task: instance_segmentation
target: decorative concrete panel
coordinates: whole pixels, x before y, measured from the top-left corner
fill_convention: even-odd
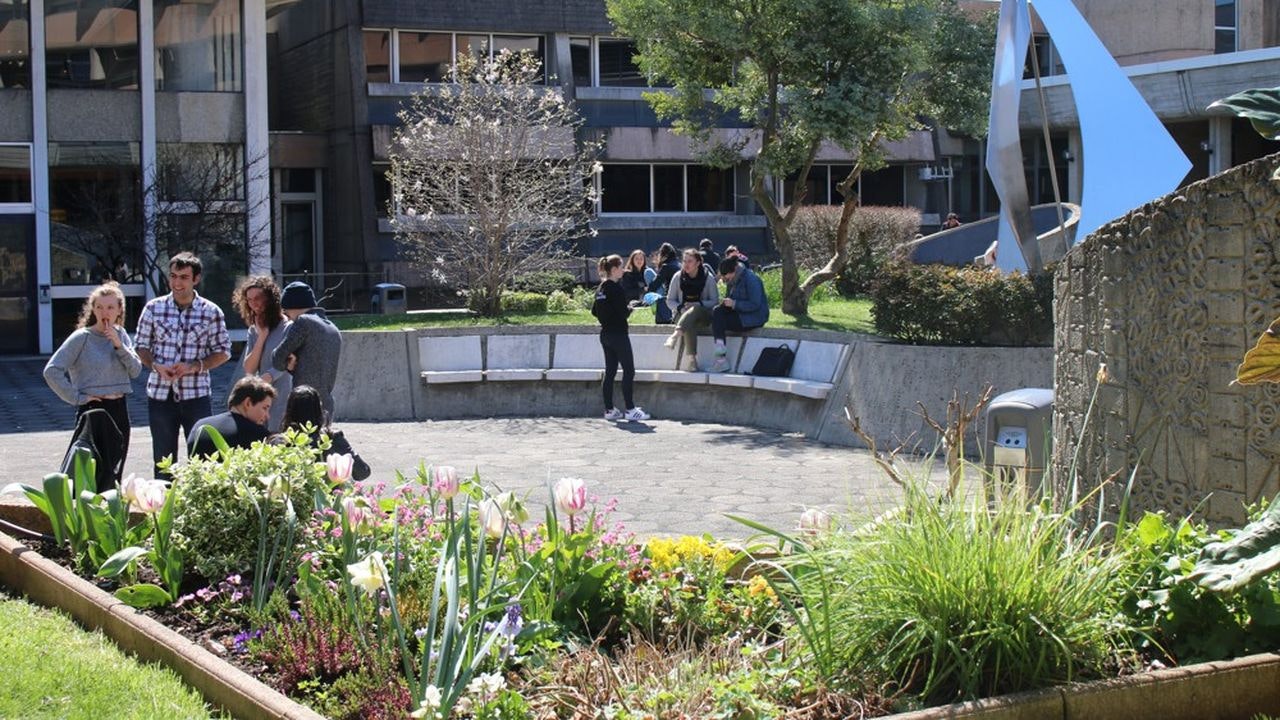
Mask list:
[[[1280,187],[1269,178],[1280,160],[1273,155],[1192,185],[1138,209],[1098,230],[1068,254],[1056,277],[1054,459],[1056,482],[1065,489],[1073,467],[1080,483],[1089,488],[1115,473],[1122,481],[1135,472],[1134,499],[1138,509],[1165,510],[1176,516],[1196,511],[1213,523],[1238,523],[1245,519],[1244,505],[1271,499],[1280,489],[1280,385],[1232,386],[1235,370],[1250,345],[1280,312]],[[1099,384],[1098,367],[1105,361],[1109,378]]]
[[[546,369],[550,360],[550,335],[490,335],[487,340],[486,365],[487,370],[528,369]]]
[[[848,345],[841,344],[809,341],[802,341],[796,353],[790,374],[790,378],[826,383],[830,383],[839,364],[841,357]]]
[[[595,368],[604,368],[603,351],[597,335],[593,334],[562,334],[556,336],[555,342],[553,363],[552,367],[556,369]]]
[[[480,337],[476,336],[446,337],[420,337],[418,341],[421,366],[421,371],[453,371],[482,370],[482,363]]]
[[[677,353],[675,349],[664,347],[665,337],[657,335],[631,335],[630,339],[636,368],[640,369],[663,370],[676,370]],[[597,347],[598,352],[603,352]]]

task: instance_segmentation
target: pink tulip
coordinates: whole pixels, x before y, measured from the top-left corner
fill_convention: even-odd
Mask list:
[[[343,509],[348,525],[353,531],[361,528],[373,519],[373,514],[371,509],[363,498],[347,497],[342,502]]]
[[[819,509],[813,508],[809,508],[802,513],[799,524],[801,531],[812,534],[829,530],[832,528],[832,519],[829,514]]]
[[[554,496],[558,508],[571,517],[585,508],[587,502],[586,485],[584,479],[567,477],[559,479],[554,490]]]
[[[439,493],[442,499],[450,499],[457,495],[459,491],[460,485],[456,468],[449,466],[436,466],[434,469],[434,481],[432,486],[435,491]]]
[[[129,502],[132,508],[145,514],[152,515],[160,511],[164,506],[166,498],[166,486],[164,482],[159,480],[150,481],[141,480],[134,487],[135,498]]]
[[[329,479],[335,484],[346,482],[351,476],[353,469],[353,458],[351,454],[329,454],[326,459],[326,468]]]

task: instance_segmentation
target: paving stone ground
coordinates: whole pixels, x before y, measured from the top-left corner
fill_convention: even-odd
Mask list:
[[[723,537],[745,537],[751,532],[725,516],[734,513],[783,528],[793,528],[804,507],[878,511],[898,496],[866,451],[814,443],[797,436],[745,427],[655,419],[646,423],[612,424],[596,418],[496,418],[473,420],[339,424],[355,447],[374,469],[373,480],[392,482],[397,468],[409,475],[421,460],[479,471],[483,482],[529,495],[535,517],[540,517],[547,482],[563,476],[583,477],[600,500],[618,498],[617,519],[639,535],[709,532]],[[57,399],[40,378],[43,359],[0,360],[0,483],[37,480],[58,465],[68,441],[75,412]],[[150,440],[141,386],[131,400],[132,448],[126,472],[150,472]],[[224,397],[231,371],[221,369],[215,377],[215,397]],[[916,471],[938,481],[943,471],[916,463]]]

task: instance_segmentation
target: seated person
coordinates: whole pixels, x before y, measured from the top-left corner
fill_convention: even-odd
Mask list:
[[[702,257],[698,251],[691,248],[684,250],[682,258],[682,270],[671,279],[666,302],[676,320],[676,328],[663,344],[672,349],[683,334],[684,341],[684,353],[688,370],[697,371],[697,329],[710,325],[712,311],[719,302],[718,287],[714,270],[703,264]]]
[[[769,317],[769,307],[762,280],[746,266],[727,254],[720,266],[720,277],[726,284],[726,294],[712,313],[712,331],[715,341],[715,360],[712,372],[726,372],[729,368],[726,352],[725,338],[728,330],[740,331],[758,328],[766,324]]]
[[[748,256],[743,253],[734,245],[731,245],[726,248],[724,258],[735,258],[745,267],[750,268],[750,264]]]
[[[293,388],[288,398],[282,424],[284,430],[293,429],[301,432],[308,424],[312,431],[310,435],[312,448],[318,448],[322,435],[329,436],[330,447],[326,454],[350,454],[353,460],[352,479],[358,482],[367,479],[371,473],[371,468],[354,450],[341,431],[333,431],[328,424],[319,392],[309,385],[300,385]]]
[[[202,419],[195,424],[188,436],[188,457],[210,457],[218,452],[211,435],[203,431],[206,426],[218,431],[229,447],[249,448],[254,442],[266,439],[270,434],[266,426],[269,420],[271,408],[276,394],[273,386],[257,375],[242,377],[233,387],[228,400],[228,412]]]

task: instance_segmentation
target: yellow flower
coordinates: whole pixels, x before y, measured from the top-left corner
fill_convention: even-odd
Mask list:
[[[776,600],[776,594],[771,586],[762,575],[756,575],[749,580],[747,585],[748,595],[753,598],[763,596],[772,602]]]

